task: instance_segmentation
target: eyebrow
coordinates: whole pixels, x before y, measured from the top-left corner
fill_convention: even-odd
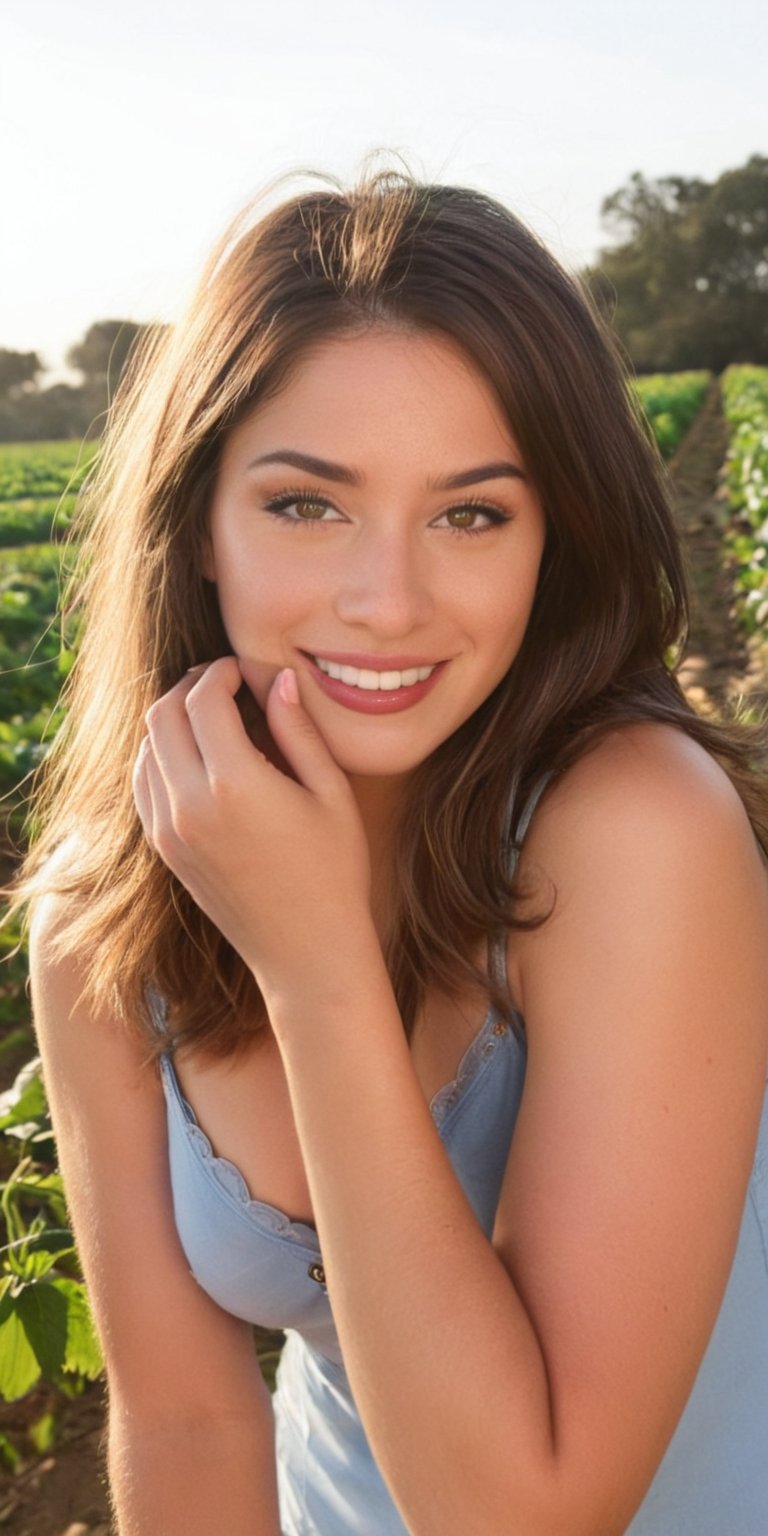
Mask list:
[[[342,465],[308,454],[288,449],[279,449],[250,461],[248,469],[268,464],[281,463],[303,470],[331,481],[356,486],[363,484],[364,477],[358,472]],[[509,461],[497,461],[428,481],[428,489],[447,490],[463,488],[482,481],[505,477],[525,480],[526,476],[520,467]]]

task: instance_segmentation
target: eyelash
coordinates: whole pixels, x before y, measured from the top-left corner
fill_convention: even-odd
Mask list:
[[[287,490],[278,494],[265,503],[265,510],[285,524],[295,526],[316,527],[323,526],[323,519],[285,518],[285,511],[295,502],[313,502],[326,508],[335,509],[332,502],[319,490],[304,488],[300,490]],[[496,506],[477,497],[469,497],[444,509],[442,516],[453,511],[473,508],[485,513],[489,519],[489,524],[482,527],[467,528],[449,527],[450,532],[461,537],[481,535],[493,527],[497,527],[511,521],[511,517]]]

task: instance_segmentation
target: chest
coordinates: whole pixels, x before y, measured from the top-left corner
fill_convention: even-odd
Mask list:
[[[271,1031],[264,1030],[251,1052],[232,1063],[192,1056],[176,1058],[175,1069],[181,1090],[211,1143],[215,1155],[235,1163],[245,1179],[251,1198],[272,1205],[296,1220],[315,1225],[310,1193],[281,1054]],[[414,1028],[410,1046],[413,1069],[427,1103],[456,1076],[462,1057],[482,1027],[487,1011],[487,997],[480,993],[459,1000],[436,994],[429,995]]]

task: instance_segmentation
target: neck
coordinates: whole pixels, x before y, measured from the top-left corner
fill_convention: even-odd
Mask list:
[[[368,843],[371,866],[371,905],[374,921],[380,940],[384,941],[390,929],[394,906],[393,893],[393,849],[398,820],[403,806],[407,775],[396,778],[378,779],[370,777],[350,776],[350,783],[359,811]]]

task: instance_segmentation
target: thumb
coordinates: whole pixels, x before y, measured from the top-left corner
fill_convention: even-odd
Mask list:
[[[345,776],[333,757],[325,741],[304,708],[300,696],[296,672],[291,668],[285,668],[277,674],[266,701],[266,713],[270,731],[277,745],[301,782],[310,790],[321,795],[326,795],[347,783]]]

